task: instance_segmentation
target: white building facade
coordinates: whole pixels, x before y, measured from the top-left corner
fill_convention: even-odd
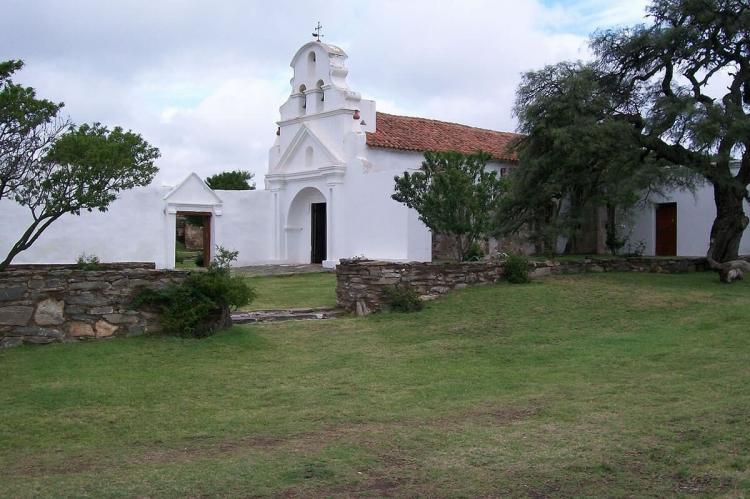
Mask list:
[[[281,263],[319,263],[332,268],[341,258],[360,257],[398,261],[432,261],[432,234],[413,211],[393,200],[394,176],[419,168],[426,150],[488,151],[492,157],[489,167],[504,176],[517,162],[506,150],[514,134],[425,119],[377,113],[375,101],[364,99],[347,85],[346,53],[338,47],[315,41],[303,45],[292,58],[293,75],[290,95],[280,108],[277,137],[271,147],[264,189],[245,191],[213,191],[194,173],[174,188],[146,187],[121,193],[107,211],[64,216],[48,228],[30,249],[18,255],[13,263],[72,263],[83,253],[96,255],[102,261],[154,261],[158,268],[174,268],[177,215],[204,216],[206,237],[212,252],[217,245],[239,251],[238,265]],[[676,254],[684,256],[705,255],[713,216],[713,197],[708,187],[695,195],[680,192],[646,206],[636,216],[630,240],[644,240],[645,255],[657,254],[658,233],[656,212],[660,206],[675,203]],[[5,254],[30,222],[27,210],[6,199],[0,202],[0,253]],[[746,235],[740,252],[750,254],[750,237]],[[669,217],[661,213],[661,225]]]

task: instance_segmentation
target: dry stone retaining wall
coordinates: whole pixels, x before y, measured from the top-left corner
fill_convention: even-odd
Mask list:
[[[408,285],[424,298],[431,298],[471,284],[492,283],[503,279],[503,262],[499,260],[457,263],[401,263],[365,260],[342,260],[336,268],[337,280],[336,292],[338,305],[346,310],[362,315],[382,309],[386,305],[383,292],[384,287],[396,285]],[[549,275],[591,272],[651,272],[674,273],[708,270],[705,258],[588,258],[574,261],[530,261],[530,276],[535,277]]]
[[[0,347],[16,346],[25,343],[38,344],[92,338],[103,338],[115,336],[130,336],[159,329],[156,315],[145,310],[134,310],[129,307],[132,299],[140,287],[161,288],[172,282],[184,281],[187,271],[153,270],[153,264],[106,264],[99,270],[87,271],[64,265],[44,265],[14,266],[0,273]]]

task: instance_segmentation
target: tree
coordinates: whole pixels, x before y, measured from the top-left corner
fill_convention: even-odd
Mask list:
[[[17,254],[29,248],[50,225],[65,214],[79,215],[83,211],[105,211],[120,191],[149,184],[158,170],[153,161],[160,156],[158,149],[150,145],[137,134],[117,127],[111,130],[100,124],[74,126],[58,117],[62,105],[36,99],[33,89],[21,87],[12,83],[9,76],[21,67],[21,62],[0,63],[0,74],[4,74],[0,91],[0,159],[0,183],[3,195],[30,209],[32,222],[10,249],[4,261],[0,262],[0,271],[6,268]]]
[[[255,184],[250,182],[254,175],[254,174],[248,171],[238,170],[233,171],[227,171],[208,177],[206,180],[207,185],[212,189],[225,190],[255,190]]]
[[[647,10],[653,24],[599,32],[590,41],[597,59],[589,66],[562,65],[545,68],[540,75],[527,75],[519,91],[517,110],[524,131],[532,135],[521,148],[522,162],[540,162],[549,170],[556,159],[563,163],[561,173],[574,171],[579,163],[584,199],[598,199],[591,192],[605,193],[605,203],[613,193],[615,201],[621,201],[620,196],[684,177],[679,170],[684,169],[713,183],[717,215],[711,230],[711,257],[721,262],[736,259],[741,237],[749,222],[743,208],[750,176],[750,6],[746,0],[654,0]],[[539,186],[546,176],[531,177],[538,169],[518,168]],[[729,80],[722,98],[711,97],[711,89],[721,88],[723,80]],[[740,155],[739,168],[732,169],[732,155]],[[572,185],[568,185],[571,203],[578,202]],[[546,190],[561,195],[553,186],[542,186]],[[576,121],[565,126],[566,114]],[[548,192],[541,192],[540,200],[549,199]]]
[[[456,152],[426,152],[420,171],[410,173],[405,171],[402,177],[395,176],[395,192],[392,196],[393,199],[417,211],[421,221],[435,233],[445,234],[454,238],[456,243],[456,256],[459,261],[465,260],[473,244],[488,235],[492,225],[493,216],[504,188],[504,182],[493,172],[486,170],[486,163],[491,158],[488,154],[480,152],[472,155],[466,155]]]
[[[511,171],[509,191],[497,215],[498,233],[513,233],[522,229],[534,243],[538,253],[555,251],[558,236],[563,235],[568,238],[568,250],[578,252],[577,238],[582,232],[584,221],[599,207],[607,207],[607,223],[608,245],[612,251],[621,243],[621,236],[617,231],[616,213],[625,211],[639,200],[644,192],[653,192],[668,186],[690,186],[691,177],[684,170],[661,161],[640,146],[637,132],[631,124],[613,116],[621,102],[616,80],[608,78],[592,65],[565,62],[524,74],[518,90],[514,111],[519,120],[519,129],[523,134],[514,145],[522,166]]]
[[[28,179],[31,170],[58,137],[68,129],[70,122],[57,116],[64,104],[36,98],[35,89],[15,84],[11,79],[12,75],[23,67],[23,61],[10,60],[4,62],[0,61],[0,200],[6,197]]]
[[[592,44],[601,71],[616,79],[625,93],[615,116],[631,124],[638,133],[639,145],[656,157],[674,165],[681,165],[704,177],[713,184],[717,214],[711,230],[711,258],[720,262],[737,259],[741,236],[749,223],[742,202],[747,200],[750,181],[750,26],[750,4],[745,0],[655,0],[647,10],[654,24],[600,32],[593,37]],[[732,168],[732,155],[740,155],[739,168]],[[713,97],[711,89],[725,88],[720,98]]]

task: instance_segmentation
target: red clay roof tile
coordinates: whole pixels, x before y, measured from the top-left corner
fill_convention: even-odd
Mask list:
[[[480,150],[487,152],[496,160],[513,162],[517,161],[517,155],[507,147],[513,139],[518,138],[519,134],[482,129],[465,125],[415,117],[409,117],[377,112],[375,132],[367,133],[367,145],[373,147],[415,151],[445,151],[452,150],[467,154],[474,153]]]

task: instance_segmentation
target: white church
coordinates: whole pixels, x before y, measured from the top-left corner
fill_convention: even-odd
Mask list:
[[[281,106],[276,137],[270,150],[264,189],[241,191],[213,191],[194,173],[172,188],[153,186],[122,192],[106,213],[84,213],[80,216],[66,215],[48,228],[29,250],[19,254],[13,263],[72,263],[82,254],[96,255],[102,262],[155,262],[158,268],[174,268],[178,214],[203,217],[205,255],[209,258],[217,245],[240,252],[237,265],[317,263],[333,268],[340,259],[359,256],[392,261],[432,261],[433,236],[414,211],[391,199],[395,176],[420,167],[425,150],[453,150],[468,153],[484,150],[493,156],[488,167],[504,176],[513,167],[522,167],[506,148],[516,134],[421,118],[378,113],[374,101],[364,99],[347,85],[346,54],[341,48],[314,40],[300,47],[292,59],[293,76],[289,98]],[[710,185],[693,193],[678,192],[647,202],[635,216],[630,240],[641,242],[645,255],[705,256],[715,209]],[[26,225],[27,209],[5,199],[0,202],[0,253],[5,254]],[[750,236],[746,233],[739,252],[750,254]]]

